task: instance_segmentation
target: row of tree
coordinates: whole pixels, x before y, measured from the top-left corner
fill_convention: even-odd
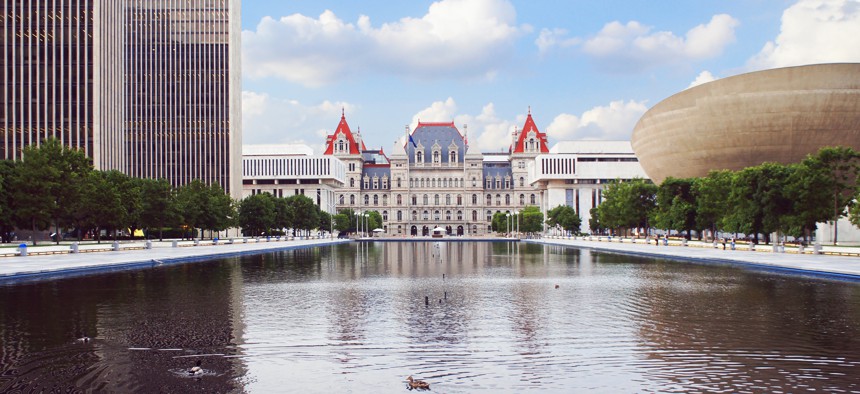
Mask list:
[[[526,206],[517,214],[512,214],[501,212],[497,212],[492,216],[491,225],[492,230],[499,233],[518,231],[521,233],[536,233],[542,231],[544,218],[543,214],[537,206]]]
[[[133,234],[137,229],[156,230],[161,240],[165,228],[180,229],[183,237],[194,236],[194,229],[209,230],[209,235],[237,226],[242,227],[249,234],[257,235],[266,230],[288,228],[306,230],[317,228],[328,229],[330,218],[305,196],[294,196],[287,199],[277,199],[267,194],[252,196],[240,202],[234,201],[218,184],[206,185],[197,179],[176,189],[166,180],[132,178],[118,171],[95,171],[88,156],[79,150],[68,148],[55,139],[47,139],[41,145],[24,147],[22,161],[0,161],[0,230],[4,242],[10,242],[10,235],[16,228],[37,231],[54,230],[57,242],[61,237],[61,229],[72,229],[79,240],[86,234],[93,234],[99,241],[101,232],[116,235],[118,231],[128,229]],[[264,209],[254,209],[262,202]]]
[[[668,178],[659,186],[643,180],[611,184],[603,193],[603,202],[591,212],[590,228],[594,233],[608,228],[619,231],[656,228],[686,233],[688,238],[694,230],[700,235],[705,229],[714,234],[720,231],[750,235],[758,243],[760,234],[764,234],[768,243],[770,233],[780,233],[807,240],[815,232],[817,223],[836,221],[848,214],[855,225],[860,226],[860,209],[856,205],[860,181],[860,152],[844,147],[822,148],[816,155],[809,155],[800,163],[789,164],[767,163],[737,171],[712,171],[707,177],[682,179]]]

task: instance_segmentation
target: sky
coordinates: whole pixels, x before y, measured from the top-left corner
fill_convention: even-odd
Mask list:
[[[561,140],[629,140],[636,122],[652,105],[689,87],[738,74],[773,68],[828,62],[860,62],[860,0],[565,0],[478,0],[396,1],[242,0],[242,119],[244,144],[306,144],[321,154],[326,135],[334,132],[343,111],[353,132],[359,131],[367,147],[390,152],[396,141],[420,122],[454,122],[462,133],[467,130],[470,144],[485,152],[508,150],[513,129],[522,127],[529,110],[540,130],[548,134],[550,146]]]

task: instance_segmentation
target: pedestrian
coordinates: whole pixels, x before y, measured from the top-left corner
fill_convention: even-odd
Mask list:
[[[723,236],[723,238],[721,238],[723,249],[724,250],[726,250],[726,240]]]

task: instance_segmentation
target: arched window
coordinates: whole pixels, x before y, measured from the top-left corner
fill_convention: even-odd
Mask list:
[[[401,178],[397,178],[396,181],[396,185],[399,189],[401,186]]]
[[[397,221],[402,221],[402,211],[398,210],[396,216],[397,217]]]
[[[487,206],[492,205],[492,196],[489,194],[487,194],[486,199],[486,204],[489,205]]]
[[[457,198],[457,206],[462,205],[462,195],[459,195],[458,193]]]
[[[410,189],[415,187],[414,184],[414,180],[410,178],[409,181],[409,187]]]
[[[535,194],[531,194],[530,199],[530,203],[532,204],[536,204],[536,196]]]
[[[355,187],[355,180],[354,178],[350,178],[350,186],[351,188]]]
[[[434,205],[440,205],[440,196],[437,194],[435,194],[434,197]]]
[[[388,204],[388,195],[386,194],[385,193],[382,197],[382,202],[383,206],[387,206]]]
[[[488,223],[492,221],[492,215],[493,217],[492,211],[488,210],[486,215]]]
[[[415,210],[413,210],[412,213],[412,219],[413,221],[418,220],[418,212]]]
[[[451,203],[451,196],[450,194],[446,194],[445,200],[445,204],[448,205],[452,204]]]
[[[426,194],[424,194],[423,197],[423,205],[429,205],[429,196]]]
[[[524,194],[520,194],[519,199],[519,204],[521,205],[525,205],[525,196]]]
[[[501,205],[501,196],[502,195],[498,194],[496,196],[496,205],[499,206]]]
[[[439,151],[433,151],[432,156],[433,154],[433,163],[440,163],[441,161],[441,156]]]
[[[457,213],[457,220],[463,220],[463,212],[460,210],[458,210]]]
[[[350,195],[350,205],[355,205],[355,195]]]
[[[439,221],[437,220],[441,220],[441,217],[440,212],[441,211],[437,210],[435,211],[434,212],[434,220]]]
[[[364,205],[369,205],[369,195],[364,195]]]
[[[425,180],[423,177],[420,182],[420,187],[423,188],[425,187]]]
[[[478,204],[478,201],[477,194],[473,194],[472,197],[472,204],[474,205]]]
[[[474,176],[472,179],[472,187],[476,187],[476,179]]]
[[[429,211],[425,210],[423,212],[423,220],[429,220]]]
[[[511,195],[507,194],[505,196],[505,205],[510,205],[510,196]]]
[[[345,201],[345,197],[344,195],[340,195],[339,198],[339,205],[344,205]]]
[[[473,210],[472,213],[472,221],[476,221],[478,220],[477,215],[478,217],[478,212],[477,210]]]
[[[382,216],[384,221],[388,221],[388,214],[387,210],[384,210],[382,214]]]
[[[397,205],[402,205],[402,195],[398,194],[396,197],[396,201]]]
[[[446,212],[446,220],[451,220],[451,212],[452,211],[448,210]]]
[[[423,163],[423,152],[419,151],[417,151],[416,154],[416,162],[419,163]]]
[[[449,163],[456,163],[457,161],[457,152],[456,150],[452,150],[449,154]]]
[[[373,205],[378,205],[379,201],[379,196],[377,195],[373,195]]]
[[[411,205],[417,205],[417,195],[412,195],[411,198]]]
[[[519,185],[520,187],[524,187],[524,177],[520,177],[519,180]]]

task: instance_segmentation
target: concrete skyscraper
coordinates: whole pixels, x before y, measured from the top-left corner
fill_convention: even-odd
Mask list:
[[[53,136],[65,144],[86,151],[98,169],[117,169],[136,177],[165,178],[178,186],[198,178],[207,183],[218,182],[235,197],[241,197],[240,9],[238,0],[4,0],[0,25],[4,46],[1,70],[3,79],[0,102],[0,153],[4,159],[18,159],[22,148]]]

